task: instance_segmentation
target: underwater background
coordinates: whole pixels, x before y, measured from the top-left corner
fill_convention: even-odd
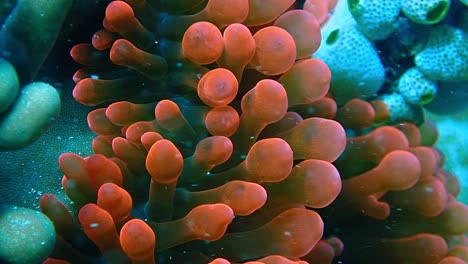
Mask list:
[[[336,192],[336,194],[329,194],[329,201],[315,207],[304,203],[291,202],[288,206],[281,203],[287,199],[277,198],[276,205],[270,203],[251,220],[248,215],[233,214],[236,215],[230,227],[226,227],[226,234],[233,234],[266,226],[267,221],[284,211],[292,210],[299,206],[302,208],[306,206],[307,210],[319,214],[323,221],[321,231],[318,231],[316,226],[307,229],[316,237],[314,241],[302,242],[309,243],[307,253],[314,248],[317,251],[308,255],[285,250],[259,251],[257,256],[255,250],[248,250],[239,245],[246,244],[247,248],[259,248],[263,246],[257,243],[266,243],[265,248],[286,248],[285,244],[293,244],[302,239],[282,240],[275,237],[269,239],[273,241],[282,241],[275,246],[263,241],[237,240],[230,237],[219,240],[219,245],[214,242],[203,243],[185,241],[176,243],[167,242],[168,246],[160,251],[157,250],[160,236],[163,245],[169,231],[164,231],[162,225],[155,227],[148,224],[156,232],[156,250],[148,250],[153,252],[158,263],[229,263],[229,262],[210,262],[219,258],[225,258],[233,263],[241,263],[260,259],[262,256],[281,255],[298,264],[299,258],[310,263],[373,263],[365,262],[378,260],[384,263],[468,263],[468,243],[465,235],[468,230],[463,229],[468,225],[468,211],[464,209],[468,203],[468,9],[466,1],[452,0],[411,0],[404,12],[401,6],[391,7],[400,1],[385,1],[385,0],[339,0],[335,9],[334,1],[232,1],[241,6],[241,2],[249,2],[251,8],[270,10],[266,6],[271,7],[272,17],[256,23],[245,18],[235,22],[247,25],[252,32],[259,32],[263,28],[272,26],[274,22],[282,14],[288,11],[303,9],[315,16],[315,30],[322,33],[322,40],[308,46],[317,46],[313,48],[302,48],[307,51],[298,50],[289,67],[274,73],[257,71],[259,66],[243,70],[242,68],[235,78],[239,79],[239,92],[230,104],[239,113],[247,112],[253,115],[266,109],[265,107],[252,107],[252,113],[241,106],[242,98],[257,82],[264,79],[278,80],[285,86],[289,98],[295,93],[288,90],[287,84],[300,86],[294,82],[299,79],[306,84],[323,85],[322,82],[327,84],[317,99],[306,100],[291,107],[291,99],[289,99],[289,112],[295,112],[302,117],[298,118],[294,115],[295,125],[309,118],[323,118],[344,126],[342,137],[330,127],[323,128],[324,133],[329,135],[321,137],[322,145],[318,143],[303,143],[303,148],[313,147],[320,149],[321,152],[328,153],[329,149],[336,149],[335,158],[319,158],[321,154],[291,158],[291,163],[285,166],[295,167],[306,160],[319,160],[337,167],[343,181],[352,179],[374,169],[383,157],[378,162],[370,163],[348,148],[353,138],[369,134],[380,127],[398,126],[399,123],[412,123],[418,127],[424,127],[428,120],[434,123],[438,131],[437,142],[422,146],[434,148],[434,153],[442,153],[434,166],[434,172],[430,174],[449,173],[458,177],[457,206],[464,208],[453,214],[457,216],[444,216],[442,221],[432,214],[430,217],[418,215],[407,205],[412,202],[397,203],[399,191],[385,188],[368,196],[377,200],[383,197],[383,201],[390,204],[389,209],[392,213],[384,217],[369,215],[360,206],[363,206],[361,201],[350,202],[351,206],[342,200],[353,200],[358,195],[339,184],[339,188],[329,192]],[[9,209],[11,206],[23,207],[43,212],[50,217],[41,206],[41,198],[44,194],[52,194],[68,208],[80,232],[78,237],[84,241],[67,241],[70,246],[80,253],[67,256],[67,253],[57,252],[57,247],[46,256],[50,256],[49,263],[55,263],[51,258],[67,260],[69,263],[113,263],[122,256],[134,260],[132,255],[119,247],[118,253],[106,251],[108,247],[100,245],[101,242],[88,234],[86,228],[80,229],[80,219],[76,215],[85,204],[96,203],[96,197],[84,199],[86,202],[83,202],[63,189],[64,167],[59,166],[59,156],[64,153],[74,153],[82,157],[88,157],[100,152],[92,148],[98,133],[89,128],[88,114],[93,110],[109,107],[116,100],[111,95],[103,95],[104,100],[92,98],[91,92],[82,92],[83,96],[77,99],[76,90],[79,85],[77,83],[85,78],[94,79],[94,76],[101,74],[109,79],[138,76],[136,83],[147,77],[148,72],[129,63],[110,66],[111,61],[102,62],[100,56],[87,51],[77,50],[73,58],[69,52],[80,43],[90,43],[93,35],[103,28],[103,18],[111,16],[108,5],[113,1],[98,0],[67,1],[59,0],[70,12],[63,11],[61,15],[52,14],[51,16],[62,17],[52,24],[56,24],[43,32],[57,31],[56,38],[51,37],[50,49],[43,57],[32,58],[28,63],[28,56],[34,50],[26,46],[34,44],[35,38],[29,39],[22,34],[27,34],[27,28],[19,35],[0,34],[0,57],[12,64],[17,70],[21,91],[28,84],[34,82],[49,83],[57,91],[60,98],[59,109],[56,113],[51,113],[50,124],[43,125],[40,133],[21,143],[19,147],[9,145],[8,136],[0,137],[0,204]],[[114,32],[114,40],[124,38],[138,47],[167,61],[166,69],[161,71],[160,69],[149,69],[163,76],[145,82],[149,85],[160,82],[168,86],[163,95],[145,94],[147,91],[139,85],[134,85],[141,94],[128,96],[128,100],[140,104],[156,100],[170,99],[177,103],[183,115],[197,116],[198,110],[192,110],[191,106],[209,106],[210,108],[221,107],[196,96],[193,92],[193,82],[198,82],[201,76],[218,67],[216,66],[217,59],[207,62],[197,61],[196,54],[193,59],[187,51],[185,55],[173,54],[172,49],[184,49],[179,43],[188,25],[196,24],[188,18],[186,24],[167,29],[158,28],[158,22],[167,26],[169,20],[176,24],[177,18],[202,11],[208,1],[173,1],[178,4],[171,4],[171,1],[116,1],[125,3],[135,11],[135,15],[150,32],[162,43],[163,39],[169,39],[164,45],[174,45],[166,50],[160,47],[152,49],[141,44],[147,40],[138,41],[140,32],[128,35],[117,30]],[[455,44],[446,49],[456,49],[458,59],[447,60],[456,68],[454,75],[457,77],[439,77],[437,71],[449,72],[437,63],[427,64],[435,68],[428,76],[429,82],[416,78],[408,81],[408,87],[422,88],[431,98],[430,102],[423,102],[423,95],[419,95],[416,103],[409,106],[400,106],[400,99],[389,98],[390,94],[403,94],[405,91],[414,97],[414,93],[399,89],[400,78],[407,69],[415,67],[413,59],[429,40],[432,30],[441,25],[458,29],[455,33],[449,30],[437,35],[461,34],[461,37],[453,37]],[[119,184],[130,192],[134,200],[134,207],[131,214],[122,224],[116,224],[119,234],[123,224],[131,218],[144,219],[145,222],[166,223],[182,218],[181,214],[166,219],[151,217],[145,205],[152,193],[148,194],[149,187],[155,181],[151,172],[144,172],[145,176],[152,175],[138,184],[132,185],[126,182]],[[346,117],[345,103],[352,99],[357,98],[365,102],[374,103],[375,117],[380,108],[377,107],[376,100],[384,101],[391,116],[382,121],[376,117],[368,124],[356,124],[348,120],[358,120],[358,123],[365,118],[366,113],[356,112]],[[315,74],[309,79],[299,75],[303,73],[291,74],[292,77],[283,77],[295,61],[311,58],[323,60],[331,70],[331,85],[329,81],[320,79],[327,74],[320,75],[325,70],[321,69],[308,75]],[[171,130],[163,138],[171,139],[181,152],[184,158],[190,157],[194,153],[195,146],[201,139],[213,136],[217,133],[202,131],[193,124],[188,116],[188,121],[195,129],[193,145],[188,146],[178,136],[186,138]],[[447,10],[442,13],[440,21],[417,23],[410,19],[409,11],[425,5],[442,8],[445,2]],[[244,157],[233,162],[230,158],[227,162],[229,166],[215,168],[212,172],[222,174],[223,171],[228,171],[244,160],[253,143],[239,138],[238,134],[219,134],[220,137],[231,138],[234,143],[234,153],[242,153]],[[0,247],[0,263],[40,263],[46,259],[39,254],[38,258],[12,258],[11,255],[21,255],[25,253],[13,247]],[[274,195],[292,197],[295,191],[301,192],[300,184],[291,187],[275,187],[276,182],[264,182],[247,178],[241,180],[256,182],[265,189],[269,196],[271,191]],[[34,2],[25,0],[7,0],[0,3],[0,24],[3,23],[3,29],[14,9],[22,4],[24,7]],[[337,102],[337,109],[342,109],[341,117],[335,113],[331,115],[323,114],[318,106],[309,106],[314,101],[332,97]],[[397,10],[397,15],[392,16],[398,26],[392,25],[389,33],[383,33],[386,30],[372,27],[369,19],[383,20],[388,14],[384,13],[393,8]],[[185,189],[188,192],[208,190],[222,185],[219,183],[208,183],[209,179],[199,183],[201,187],[189,179],[188,183],[179,183],[177,189]],[[283,26],[293,36],[297,48],[303,40],[298,35],[305,34],[309,29],[294,24]],[[274,130],[279,130],[278,135],[285,133],[279,125],[264,131],[262,127],[255,137],[255,142],[277,137]],[[7,130],[12,133],[6,124],[13,107],[2,109],[0,105],[0,133]],[[258,169],[272,166],[266,173],[268,174],[281,169],[272,162],[258,157],[258,165],[250,165]],[[189,195],[179,191],[172,197],[180,208],[190,201]],[[86,72],[87,69],[79,73],[83,75],[74,74],[89,62],[94,63],[94,59],[98,58],[98,73]],[[141,164],[133,165],[124,156],[114,155],[131,165],[128,166],[131,175],[141,173],[144,159]],[[128,129],[128,124],[115,126],[112,137],[130,137],[124,133],[119,134],[122,127]],[[444,195],[452,198],[446,198],[444,205],[449,204],[454,195],[445,181]],[[0,73],[0,94],[7,81],[7,74]],[[396,242],[399,239],[408,241],[426,236],[412,245]],[[139,144],[139,154],[149,155],[149,148],[142,148],[141,140]],[[300,142],[295,146],[291,139],[286,140],[292,146],[292,152],[300,152],[294,148],[302,148]],[[288,58],[278,57],[276,64],[288,64]],[[4,235],[0,233],[0,242],[11,240],[10,234]],[[32,8],[28,12],[41,12],[37,11],[48,6],[48,4]],[[224,28],[234,22],[221,22],[215,26]],[[375,31],[387,35],[374,39],[368,35],[375,36]],[[293,263],[293,262],[276,262],[280,260],[266,260],[262,263]],[[182,61],[188,66],[182,70],[176,64]],[[380,83],[377,88],[365,86],[370,83]],[[451,229],[443,223],[443,220],[458,228]],[[25,131],[12,129],[14,134],[20,135]],[[55,224],[55,230],[64,231],[56,226],[57,219],[50,220]],[[241,123],[248,119],[247,114],[240,117]],[[353,14],[358,26],[349,21]],[[429,84],[436,83],[437,91],[431,89]],[[232,246],[224,256],[224,246]],[[236,42],[234,46],[242,47],[244,42]],[[320,133],[319,129],[302,133]],[[170,167],[172,163],[166,159],[164,165]],[[308,232],[301,231],[300,236],[307,237]],[[439,41],[436,46],[442,46],[448,43]],[[111,46],[101,49],[107,52],[107,57]],[[14,123],[26,123],[30,121],[16,120]],[[234,181],[237,178],[229,176],[227,181]],[[320,19],[319,13],[324,19],[319,24],[316,19]],[[239,150],[235,147],[241,144],[246,146]],[[381,61],[382,65],[374,66],[375,61]],[[369,28],[364,28],[360,23],[371,25]],[[340,92],[342,89],[349,89],[347,94]],[[383,140],[376,143],[378,149],[379,144],[385,145]],[[57,237],[67,237],[57,231]],[[318,245],[329,248],[320,251]],[[252,95],[251,101],[261,100]],[[268,125],[280,121],[281,118],[266,124]],[[113,9],[125,8],[116,4]],[[422,257],[413,251],[421,250]],[[312,37],[304,41],[318,41]],[[170,75],[171,70],[178,73],[178,75]],[[80,170],[71,166],[69,171]],[[229,63],[223,65],[225,69],[231,66]],[[300,219],[308,219],[308,215],[299,217]],[[157,22],[150,22],[154,15]],[[263,58],[256,58],[261,65]],[[275,104],[272,107],[279,109],[281,106]],[[257,16],[269,16],[261,12]],[[0,226],[0,232],[8,232]],[[252,252],[251,254],[243,254],[237,252]],[[273,52],[264,56],[273,57]],[[284,189],[284,194],[275,194]],[[367,14],[375,12],[378,14],[373,16]],[[264,92],[269,96],[275,92]],[[110,134],[99,134],[107,138]],[[368,232],[365,236],[361,236],[361,232]],[[95,99],[98,103],[88,103]],[[0,223],[2,223],[2,213],[0,213]],[[400,174],[406,174],[406,168]],[[376,21],[383,24],[390,22]],[[104,26],[109,31],[110,25]],[[0,71],[5,68],[0,64]],[[441,207],[439,214],[444,214]],[[297,18],[305,14],[297,14]],[[303,109],[300,105],[308,105]],[[429,254],[431,250],[436,256]],[[355,8],[353,13],[348,10]],[[221,4],[212,8],[224,6]],[[296,138],[300,136],[296,135],[290,137]],[[326,185],[329,182],[321,180]],[[349,142],[345,149],[345,142]],[[180,59],[180,56],[189,57]],[[336,143],[333,140],[339,138]],[[272,208],[268,214],[268,208]]]

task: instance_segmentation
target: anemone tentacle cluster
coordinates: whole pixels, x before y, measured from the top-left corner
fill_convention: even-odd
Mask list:
[[[444,157],[433,145],[438,135],[429,122],[390,124],[395,112],[392,102],[378,97],[350,98],[337,105],[334,90],[329,91],[332,73],[326,63],[313,57],[321,42],[320,26],[337,2],[308,0],[301,4],[293,0],[184,0],[128,0],[111,2],[107,7],[102,29],[95,33],[90,44],[77,44],[70,52],[74,60],[84,66],[74,74],[75,87],[72,94],[79,103],[97,107],[88,114],[88,127],[97,135],[92,144],[95,154],[88,157],[66,152],[59,157],[63,188],[77,209],[77,219],[54,195],[46,194],[41,198],[41,209],[54,223],[58,238],[55,250],[44,263],[177,263],[332,263],[339,260],[352,263],[462,263],[467,261],[468,207],[455,200],[459,190],[457,178],[443,169]]]

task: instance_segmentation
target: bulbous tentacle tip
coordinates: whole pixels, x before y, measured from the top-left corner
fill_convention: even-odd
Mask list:
[[[177,180],[181,173],[183,168],[183,159],[182,155],[177,148],[170,140],[163,139],[154,143],[151,147],[148,153],[146,160],[146,167],[151,176],[154,181],[162,183],[171,183]]]
[[[219,58],[220,58],[224,48],[224,44],[222,35],[220,31],[214,24],[207,22],[201,21],[203,22],[197,22],[193,24],[186,30],[182,39],[182,50],[185,57],[194,62],[202,65],[209,64],[215,62]]]

